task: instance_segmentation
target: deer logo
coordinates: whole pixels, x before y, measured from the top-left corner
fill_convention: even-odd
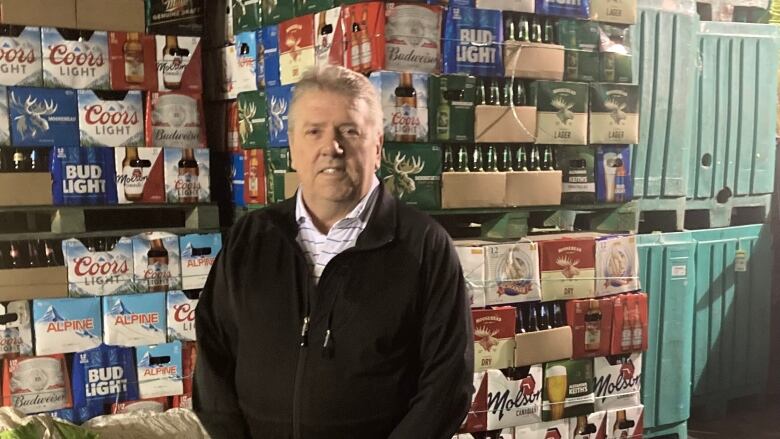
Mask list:
[[[242,143],[246,143],[249,136],[253,133],[254,129],[252,122],[252,118],[254,118],[256,113],[256,106],[252,101],[243,105],[239,102],[238,107],[238,125],[240,138]]]
[[[570,121],[574,119],[574,114],[571,110],[574,104],[567,102],[565,98],[559,96],[553,99],[551,103],[552,106],[557,109],[557,116],[560,121],[563,125],[567,125]]]
[[[498,332],[497,330],[491,330],[485,327],[477,327],[474,331],[474,336],[479,339],[478,343],[485,351],[490,352],[494,346],[498,345],[498,339],[495,338]]]
[[[284,130],[284,124],[282,116],[287,110],[288,104],[286,100],[275,96],[271,96],[270,114],[269,116],[270,120],[269,127],[272,136],[277,136]]]
[[[610,111],[610,115],[616,124],[619,125],[627,118],[627,116],[624,110],[626,106],[626,103],[621,103],[613,98],[609,98],[605,103],[605,108]]]
[[[580,262],[579,260],[571,258],[567,256],[563,256],[556,259],[555,263],[562,268],[562,273],[566,278],[570,279],[574,277],[579,275],[580,272],[577,266]]]
[[[46,132],[50,129],[49,123],[44,117],[52,115],[56,112],[58,107],[53,100],[40,102],[35,98],[29,95],[23,104],[12,90],[10,97],[10,103],[12,108],[22,114],[14,118],[14,127],[21,136],[22,140],[26,138],[33,139]]]
[[[387,189],[393,194],[401,198],[406,194],[415,193],[416,185],[412,176],[420,173],[425,168],[420,157],[414,157],[410,160],[398,151],[392,160],[388,159],[385,149],[382,152],[382,161],[386,168],[390,171],[390,175],[384,178]]]

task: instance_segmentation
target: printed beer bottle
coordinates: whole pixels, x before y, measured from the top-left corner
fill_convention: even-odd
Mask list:
[[[200,186],[198,181],[199,173],[199,167],[194,155],[194,151],[189,148],[182,149],[182,156],[178,164],[178,175],[175,186],[179,201],[182,203],[197,203],[199,198],[199,192]]]
[[[401,73],[400,81],[394,92],[396,111],[392,122],[395,133],[395,140],[401,142],[413,142],[417,139],[416,126],[415,122],[417,119],[417,100],[416,91],[413,86],[412,77],[412,73]]]
[[[169,254],[161,239],[153,239],[150,248],[147,253],[147,268],[145,277],[148,283],[148,290],[151,292],[164,292],[168,290],[168,280],[170,276],[169,265]]]
[[[163,48],[163,58],[164,64],[163,77],[164,87],[167,89],[179,89],[181,85],[181,81],[183,72],[182,63],[183,63],[181,51],[178,44],[178,40],[176,36],[166,36],[166,42]]]
[[[144,59],[143,46],[140,41],[140,35],[136,32],[129,32],[123,47],[125,81],[130,84],[142,84],[144,81]]]
[[[138,147],[126,147],[125,157],[122,163],[122,174],[124,185],[124,193],[125,197],[128,201],[135,202],[140,201],[143,197],[143,192],[145,180],[145,175],[143,164],[144,161],[138,157]]]

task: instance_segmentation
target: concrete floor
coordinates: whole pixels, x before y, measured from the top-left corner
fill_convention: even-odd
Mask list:
[[[688,425],[688,439],[765,439],[780,438],[780,401],[776,398],[767,398],[767,402],[762,406],[758,404],[746,404],[736,407],[731,407],[726,417],[708,421],[693,416]]]

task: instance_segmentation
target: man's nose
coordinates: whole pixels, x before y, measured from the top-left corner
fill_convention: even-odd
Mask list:
[[[344,150],[341,145],[340,141],[340,137],[338,132],[331,132],[322,139],[322,143],[320,149],[320,154],[328,156],[339,156],[343,154]]]

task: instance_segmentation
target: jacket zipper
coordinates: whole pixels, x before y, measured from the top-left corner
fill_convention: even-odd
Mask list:
[[[308,335],[311,317],[310,302],[311,287],[312,289],[310,274],[306,272],[304,278],[304,316],[301,325],[299,344],[299,353],[296,366],[296,373],[294,381],[293,398],[293,439],[301,439],[300,422],[300,396],[301,388],[300,384],[303,378],[304,369],[308,350]],[[306,266],[305,258],[302,252],[298,250],[298,258],[304,264],[301,266]]]

